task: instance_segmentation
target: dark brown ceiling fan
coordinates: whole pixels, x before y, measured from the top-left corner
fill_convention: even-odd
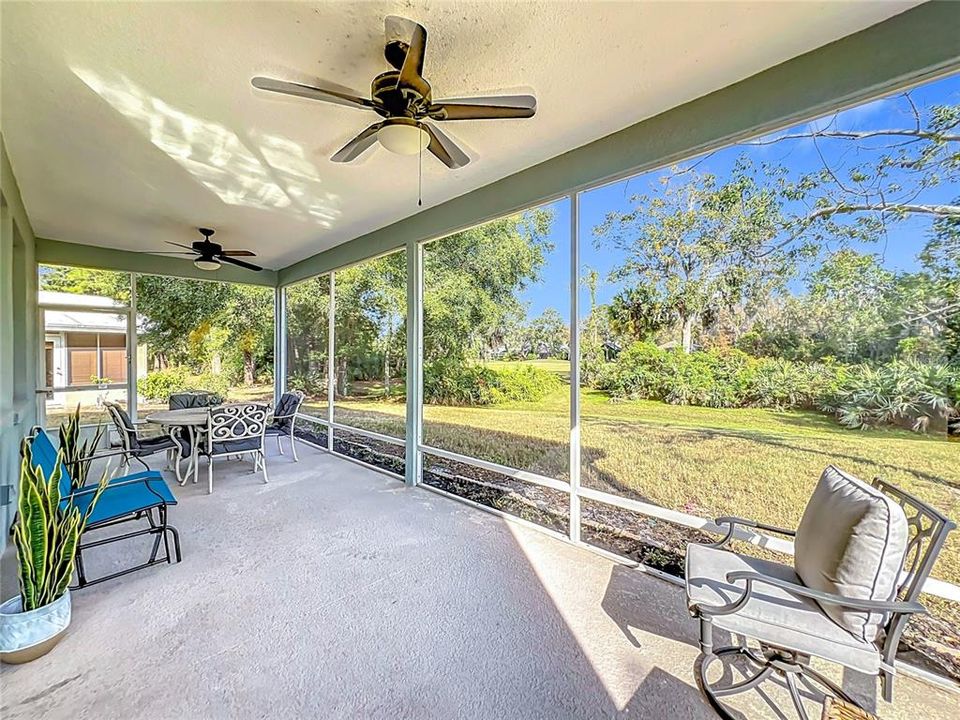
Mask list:
[[[260,76],[252,78],[251,83],[257,89],[374,111],[382,117],[382,121],[370,125],[331,157],[331,161],[345,163],[355,160],[378,141],[390,151],[401,154],[415,154],[427,149],[450,169],[464,167],[470,160],[464,151],[447,135],[429,121],[449,121],[532,117],[536,111],[536,99],[529,95],[482,97],[433,101],[431,86],[422,75],[427,35],[426,29],[416,22],[396,16],[387,16],[385,20],[386,38],[384,56],[393,69],[376,76],[371,83],[370,98],[361,97],[354,92],[319,84],[313,86]]]
[[[248,250],[224,250],[220,244],[214,243],[210,239],[216,232],[210,228],[196,228],[204,239],[194,241],[190,246],[175,242],[164,241],[168,244],[185,249],[185,251],[172,251],[149,253],[154,254],[187,255],[195,256],[194,265],[199,269],[212,271],[220,268],[223,261],[253,271],[261,271],[263,267],[236,258],[241,257],[256,257],[255,253]]]

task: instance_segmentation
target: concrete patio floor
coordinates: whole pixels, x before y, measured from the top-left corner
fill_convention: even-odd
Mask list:
[[[0,712],[3,718],[351,718],[716,718],[695,687],[693,668],[697,653],[695,624],[686,613],[682,590],[659,579],[423,489],[406,489],[401,482],[301,444],[300,463],[273,453],[267,461],[272,481],[265,486],[247,463],[217,463],[214,495],[207,496],[204,483],[174,488],[180,502],[170,519],[181,532],[183,563],[155,567],[74,593],[72,626],[66,638],[49,655],[26,666],[2,666]],[[842,684],[876,706],[881,718],[956,718],[960,712],[960,696],[911,678],[899,678],[895,706],[874,700],[873,681],[847,672]],[[118,544],[89,555],[88,570],[95,574],[126,560],[131,545]],[[7,551],[3,565],[3,597],[15,594],[14,557]],[[757,694],[740,706],[749,717],[776,717]]]

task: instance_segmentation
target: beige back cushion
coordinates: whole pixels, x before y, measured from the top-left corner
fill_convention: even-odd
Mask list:
[[[891,600],[894,596],[908,541],[908,524],[902,508],[893,500],[871,486],[831,465],[823,473],[802,517],[795,539],[795,570],[805,585],[815,589],[858,599]],[[839,625],[867,642],[874,642],[887,618],[884,613],[858,611],[824,603],[820,607]]]

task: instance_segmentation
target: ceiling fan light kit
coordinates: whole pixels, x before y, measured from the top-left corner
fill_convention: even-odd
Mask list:
[[[391,152],[401,155],[413,155],[421,152],[429,146],[431,139],[429,133],[416,121],[406,118],[395,118],[383,122],[377,132],[377,139],[384,148]]]
[[[213,258],[200,257],[194,260],[194,265],[199,269],[209,271],[213,271],[218,270],[221,266],[221,262]]]
[[[529,95],[471,98],[433,102],[431,84],[422,76],[427,35],[426,29],[416,22],[396,16],[386,16],[385,21],[385,36],[384,57],[392,69],[375,76],[371,84],[370,99],[320,82],[315,86],[259,76],[251,79],[252,86],[261,90],[300,97],[375,112],[384,119],[366,128],[331,157],[332,162],[347,163],[357,159],[378,142],[389,151],[403,155],[418,154],[425,149],[451,169],[463,167],[471,160],[453,140],[432,123],[450,121],[523,118],[533,117],[536,111],[536,99]]]

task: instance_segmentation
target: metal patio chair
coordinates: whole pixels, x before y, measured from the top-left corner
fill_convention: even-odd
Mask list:
[[[198,450],[208,458],[208,493],[212,493],[214,459],[232,455],[252,454],[254,461],[254,472],[262,471],[264,483],[268,482],[264,450],[265,432],[269,410],[269,406],[258,403],[237,403],[218,406],[210,409],[208,423],[205,435]]]
[[[283,452],[281,442],[281,437],[288,437],[294,459],[298,463],[294,433],[296,417],[305,398],[304,392],[298,391],[289,391],[283,393],[273,413],[271,421],[266,427],[265,432],[267,436],[275,436],[277,440],[277,446],[281,456]]]
[[[720,699],[756,688],[773,675],[783,682],[799,717],[807,720],[798,681],[807,692],[814,689],[860,707],[844,690],[809,666],[810,657],[817,657],[869,675],[880,676],[884,700],[892,702],[896,652],[902,632],[912,614],[926,612],[917,598],[954,523],[919,499],[877,478],[870,486],[830,465],[824,472],[806,508],[798,529],[793,531],[735,517],[720,517],[715,524],[727,527],[726,537],[714,544],[688,544],[686,560],[686,585],[689,610],[700,623],[699,686],[721,718],[734,717]],[[738,526],[795,538],[794,567],[735,553],[726,548]],[[713,684],[707,679],[710,666],[722,659],[737,661],[754,673],[734,683],[727,673]],[[713,634],[715,627],[739,637],[741,644],[714,649]],[[747,645],[751,639],[760,649]]]
[[[177,452],[177,446],[173,439],[166,435],[160,435],[153,437],[142,437],[139,430],[132,421],[124,409],[118,403],[104,400],[103,404],[107,409],[120,438],[122,451],[124,470],[128,469],[130,464],[130,458],[136,459],[147,471],[152,470],[142,458],[156,453],[167,451],[168,455],[167,461],[169,466],[171,459],[169,453]]]
[[[168,401],[168,409],[173,410],[183,409],[204,408],[218,405],[223,402],[223,397],[211,391],[199,390],[188,390],[170,394]]]
[[[81,588],[121,576],[161,563],[180,562],[182,558],[178,532],[168,521],[168,508],[178,503],[158,471],[146,471],[111,479],[96,503],[76,549],[77,588]],[[143,535],[153,535],[153,546],[146,562],[91,580],[87,578],[84,562],[84,550],[137,537]],[[44,476],[49,481],[56,467],[58,452],[43,428],[36,427],[26,441],[29,447],[32,466],[41,468]],[[84,514],[99,487],[95,482],[73,491],[69,468],[63,463],[60,479],[61,507],[73,506]],[[139,529],[90,540],[84,540],[91,534],[126,523],[142,521],[146,526]],[[158,556],[161,543],[164,547],[164,556]],[[112,454],[107,453],[94,457],[105,457]],[[169,546],[172,538],[173,556]]]

